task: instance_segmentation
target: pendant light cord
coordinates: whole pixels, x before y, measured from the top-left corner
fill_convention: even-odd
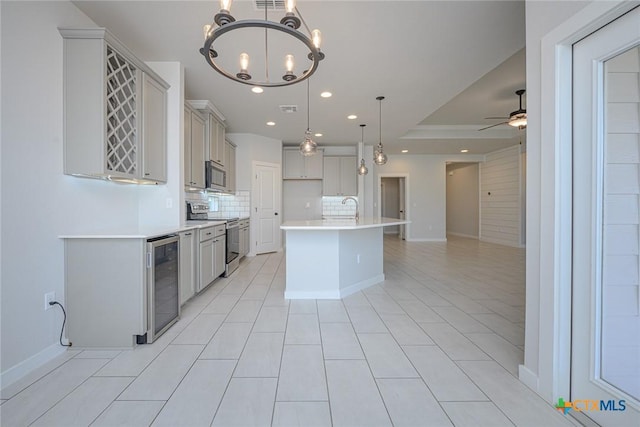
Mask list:
[[[307,79],[307,80],[307,131],[310,131],[310,91],[309,86],[310,88],[309,79]]]
[[[268,51],[268,30],[265,26],[264,32],[265,30],[265,72],[266,80],[269,81],[269,60]],[[267,2],[265,2],[264,13],[264,20],[266,21],[268,20],[267,9]]]

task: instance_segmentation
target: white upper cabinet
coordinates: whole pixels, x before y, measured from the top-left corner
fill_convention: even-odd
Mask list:
[[[324,162],[323,196],[355,196],[357,193],[357,181],[356,177],[357,164],[355,156],[326,156]]]
[[[224,118],[217,108],[208,100],[188,100],[189,105],[200,112],[206,120],[206,139],[205,144],[207,152],[207,159],[216,163],[224,169],[226,169],[226,147],[225,143],[226,131],[224,124]]]
[[[166,93],[170,86],[104,28],[90,29],[60,29],[64,45],[64,173],[69,175],[108,179],[121,182],[154,183],[166,182],[166,153],[167,147],[166,124]]]
[[[323,150],[319,148],[315,155],[306,157],[302,155],[297,147],[295,148],[283,148],[283,158],[284,168],[283,179],[323,179]]]
[[[205,121],[196,110],[185,104],[184,111],[184,184],[187,189],[205,189]]]

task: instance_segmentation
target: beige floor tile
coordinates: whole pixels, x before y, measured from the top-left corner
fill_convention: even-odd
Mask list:
[[[546,402],[494,361],[460,361],[459,365],[495,404],[496,403],[509,419],[518,426],[544,427],[565,426],[573,426],[573,424],[551,405]]]
[[[283,333],[252,333],[249,338],[240,358],[233,377],[268,377],[277,378],[279,374],[284,335]]]
[[[288,309],[287,307],[265,307],[263,306],[254,325],[253,332],[285,332],[287,323]]]
[[[357,333],[388,333],[388,330],[378,315],[372,307],[347,306],[347,311],[354,328]]]
[[[91,425],[91,427],[132,427],[149,426],[160,411],[165,403],[164,401],[114,401]]]
[[[112,359],[118,356],[122,351],[118,350],[84,350],[75,356],[75,358],[86,358],[107,359]]]
[[[403,349],[427,385],[438,401],[486,401],[488,399],[459,367],[454,364],[437,346],[404,346]]]
[[[456,307],[433,307],[434,311],[460,332],[464,334],[469,333],[490,333],[492,331],[479,322]]]
[[[236,365],[236,361],[226,360],[197,360],[160,412],[154,422],[152,426],[166,426],[171,427],[181,425],[193,427],[210,425],[221,401],[234,369]]]
[[[236,304],[225,320],[227,322],[253,322],[255,321],[260,310],[262,305],[262,300],[239,300]]]
[[[373,307],[379,315],[386,314],[405,314],[404,310],[381,288],[381,293],[370,294],[366,294],[367,298]]]
[[[223,323],[207,346],[205,348],[198,358],[202,359],[239,359],[251,331],[253,323]]]
[[[435,312],[421,301],[415,299],[411,301],[402,300],[397,302],[404,310],[414,321],[419,323],[434,322],[444,322],[446,321],[442,318]]]
[[[318,318],[316,314],[290,314],[288,319],[285,344],[320,344],[320,334]]]
[[[329,322],[333,323],[342,322],[349,322],[349,318],[346,311],[344,306],[341,300],[318,300],[317,303],[319,320],[321,323],[325,323]]]
[[[241,297],[241,300],[258,300],[262,301],[266,296],[269,289],[269,285],[259,285],[252,283],[245,291]]]
[[[469,339],[459,332],[449,324],[435,323],[421,323],[420,326],[452,360],[490,360],[490,357],[473,343]]]
[[[118,400],[165,400],[169,399],[171,395],[182,380],[197,358],[203,349],[204,345],[169,345],[118,398]]]
[[[523,350],[513,345],[498,335],[493,333],[487,334],[466,334],[466,336],[486,353],[488,354],[496,361],[515,376],[518,375],[519,365],[523,363],[524,359]]]
[[[25,426],[30,424],[70,393],[104,365],[109,359],[72,359],[52,371],[10,399],[0,407],[2,426]]]
[[[377,378],[415,378],[419,376],[399,346],[390,334],[357,334],[374,377]]]
[[[290,309],[289,314],[313,314],[317,313],[317,303],[315,299],[311,299],[307,300],[290,300]]]
[[[332,427],[331,416],[328,402],[276,402],[273,417],[272,427]]]
[[[376,379],[377,383],[394,426],[399,427],[413,427],[427,424],[430,426],[452,426],[451,422],[434,397],[421,379]]]
[[[328,400],[324,364],[321,345],[285,345],[283,352],[276,401],[321,401]]]
[[[210,314],[202,313],[195,317],[195,318],[172,342],[172,344],[207,344],[211,339],[226,317],[222,314]]]
[[[359,342],[351,324],[349,323],[320,323],[322,341],[322,345],[325,359],[365,359]]]
[[[493,402],[442,402],[441,405],[455,425],[461,427],[493,426],[498,427],[515,426]]]
[[[253,426],[260,427],[271,425],[277,382],[277,378],[232,378],[212,424],[213,427],[231,427],[235,426],[240,427],[249,427]]]
[[[479,321],[515,346],[524,345],[524,328],[517,324],[513,323],[501,316],[494,313],[490,314],[473,314],[472,316]]]
[[[387,327],[399,345],[434,345],[434,343],[416,323],[406,314],[381,314],[380,316]]]
[[[333,425],[337,427],[343,426],[347,427],[392,426],[391,422],[373,377],[366,362],[357,360],[330,360],[325,362]]]
[[[53,426],[87,426],[101,414],[112,402],[134,379],[133,377],[93,377],[88,379],[33,423],[32,426],[52,427]]]
[[[220,294],[213,299],[202,311],[202,313],[215,314],[229,314],[240,298],[239,294]]]

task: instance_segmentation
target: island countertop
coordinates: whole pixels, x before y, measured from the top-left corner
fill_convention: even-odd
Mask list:
[[[357,221],[354,219],[334,219],[286,221],[279,227],[283,230],[348,230],[357,229],[374,228],[397,225],[408,224],[412,221],[395,218],[379,217],[381,218],[368,217],[366,218],[361,218]]]

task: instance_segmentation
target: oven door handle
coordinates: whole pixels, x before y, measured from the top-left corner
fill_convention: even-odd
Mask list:
[[[232,225],[227,224],[226,229],[237,228],[239,227],[239,223],[234,223],[236,224],[230,224]]]

